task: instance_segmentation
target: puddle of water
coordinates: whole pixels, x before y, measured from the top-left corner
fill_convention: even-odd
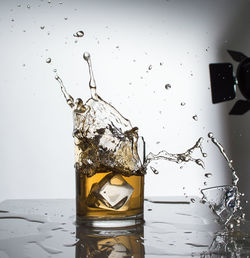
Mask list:
[[[10,258],[25,258],[35,253],[37,257],[48,257],[48,255],[63,258],[70,257],[81,258],[89,255],[103,257],[122,257],[126,256],[143,257],[146,255],[157,257],[167,256],[190,256],[195,255],[203,257],[207,257],[210,255],[220,255],[236,257],[240,255],[250,255],[250,222],[244,222],[239,230],[234,232],[226,231],[221,224],[216,221],[216,215],[212,213],[210,209],[202,204],[196,196],[197,202],[188,204],[182,204],[178,203],[178,199],[173,197],[173,202],[169,199],[160,198],[149,201],[145,201],[145,224],[140,226],[122,229],[100,229],[80,227],[75,224],[75,219],[74,200],[49,200],[37,201],[41,205],[39,210],[33,210],[35,200],[17,201],[6,201],[0,205],[0,210],[5,211],[0,213],[0,251]],[[47,213],[46,217],[41,214]],[[179,198],[181,203],[183,198]],[[61,214],[65,215],[62,219]]]

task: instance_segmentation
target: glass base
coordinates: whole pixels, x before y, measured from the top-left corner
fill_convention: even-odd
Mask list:
[[[78,217],[77,215],[76,222],[77,224],[81,225],[85,225],[89,227],[102,228],[118,228],[129,227],[142,224],[144,223],[143,217],[143,213],[133,216],[121,218],[96,218],[82,217]]]

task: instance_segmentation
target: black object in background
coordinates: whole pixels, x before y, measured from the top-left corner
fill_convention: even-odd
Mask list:
[[[228,63],[219,63],[215,64],[209,64],[210,72],[211,87],[212,93],[212,101],[214,104],[229,100],[231,100],[235,98],[235,80],[233,76],[233,68],[232,64]]]
[[[250,59],[242,53],[236,51],[228,50],[228,52],[234,61],[240,62],[237,69],[236,77],[234,77],[233,72],[233,67],[231,63],[223,63],[211,64],[209,65],[211,86],[212,97],[212,101],[214,104],[234,99],[236,95],[236,87],[238,86],[242,94],[247,100],[240,100],[236,102],[229,114],[237,115],[241,115],[245,113],[250,110]]]

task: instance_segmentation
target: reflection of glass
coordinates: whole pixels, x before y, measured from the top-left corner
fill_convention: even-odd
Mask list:
[[[112,171],[104,167],[100,167],[91,176],[83,170],[79,171],[78,167],[76,167],[76,196],[77,218],[77,222],[86,224],[97,227],[123,227],[132,226],[143,222],[144,181],[144,176],[141,174],[130,175],[122,174],[122,169],[120,168],[116,171]],[[78,138],[76,146],[76,164],[86,164],[89,160],[91,154],[91,150],[86,154],[83,155],[82,146],[81,139]],[[141,160],[144,161],[144,142],[141,136],[138,140],[138,154]],[[119,155],[123,155],[127,156],[125,152]],[[128,155],[127,159],[130,159]]]
[[[243,230],[238,231],[236,230],[237,231],[227,232],[217,232],[215,236],[212,243],[209,248],[209,253],[211,254],[215,254],[219,257],[249,257],[249,250],[250,242],[248,233],[244,232],[243,231]]]
[[[144,256],[144,250],[143,239],[144,235],[143,230],[143,226],[139,225],[132,227],[121,229],[102,229],[98,230],[95,228],[88,228],[82,225],[77,226],[76,233],[79,240],[76,245],[76,249],[75,258],[84,258],[88,257],[91,258],[95,257],[106,258],[122,258],[126,257],[143,258]]]

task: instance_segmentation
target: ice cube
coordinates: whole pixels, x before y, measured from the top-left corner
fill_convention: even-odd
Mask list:
[[[121,257],[131,257],[130,254],[128,247],[123,243],[122,238],[118,237],[113,237],[115,238],[110,238],[98,241],[97,245],[97,249],[99,252],[100,257],[118,258]]]
[[[134,190],[132,186],[130,186],[122,176],[118,174],[111,173],[106,176],[98,183],[94,184],[91,189],[90,193],[87,199],[87,205],[90,207],[98,207],[103,209],[116,210],[126,210],[127,206],[125,205],[130,198]]]
[[[112,250],[108,257],[111,258],[127,257],[130,257],[128,249],[122,244],[121,243],[117,243],[112,246]]]
[[[219,217],[223,223],[227,223],[231,218],[237,209],[238,208],[238,204],[237,200],[238,196],[237,194],[239,189],[235,186],[226,185],[224,186],[213,187],[209,188],[203,189],[201,191],[205,199],[209,204],[213,210]]]

